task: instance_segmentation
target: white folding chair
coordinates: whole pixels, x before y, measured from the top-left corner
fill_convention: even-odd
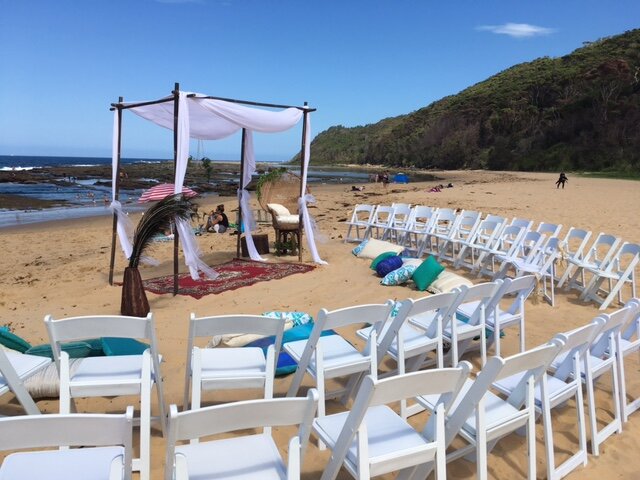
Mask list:
[[[622,293],[622,287],[628,282],[631,287],[631,297],[636,297],[636,280],[635,273],[636,267],[640,261],[640,244],[636,244],[625,242],[621,247],[615,256],[611,259],[607,265],[600,268],[585,267],[585,271],[594,274],[580,298],[586,301],[592,300],[600,304],[600,310],[605,310],[617,295],[619,303],[623,304]],[[602,285],[605,280],[608,282],[609,286],[608,290],[603,289]]]
[[[370,337],[371,331],[375,329],[379,340],[377,353],[378,365],[389,355],[397,363],[397,372],[393,372],[401,375],[407,372],[412,372],[424,367],[426,358],[429,353],[435,353],[434,364],[439,368],[443,368],[443,339],[442,332],[443,328],[449,325],[458,305],[459,291],[428,296],[417,300],[409,299],[403,301],[395,318],[382,325],[378,324],[356,331],[357,335],[366,340]],[[406,400],[401,400],[401,418],[406,418],[415,412],[407,409]],[[409,323],[409,319],[419,319],[426,328],[418,328]]]
[[[447,237],[441,239],[438,251],[438,260],[446,260],[451,262],[455,262],[462,244],[475,237],[475,234],[481,222],[481,213],[472,211],[465,211],[460,214],[460,219]]]
[[[527,257],[522,259],[516,258],[511,260],[510,264],[507,264],[496,274],[494,278],[504,278],[509,266],[511,265],[515,271],[515,278],[525,275],[534,275],[537,280],[542,283],[541,291],[544,299],[548,301],[552,307],[555,305],[555,290],[554,286],[555,278],[555,264],[560,255],[559,245],[559,241],[557,237],[551,237],[545,244],[541,244],[536,253],[532,251]]]
[[[546,235],[533,231],[529,231],[524,236],[517,249],[512,254],[494,254],[495,260],[499,261],[500,265],[492,277],[493,279],[504,278],[510,267],[517,263],[526,264],[532,264],[538,258],[541,249],[545,244]]]
[[[560,256],[559,263],[564,266],[564,271],[562,276],[557,276],[556,281],[559,289],[564,278],[566,280],[570,274],[571,261],[581,261],[585,253],[584,251],[592,233],[586,230],[572,227],[562,241],[559,244]]]
[[[604,321],[600,334],[593,342],[586,357],[582,380],[586,385],[591,437],[591,450],[593,455],[599,456],[599,445],[613,434],[622,432],[622,416],[620,404],[619,364],[620,338],[621,330],[631,312],[631,308],[624,308],[609,314],[603,314],[599,317]],[[613,412],[613,419],[601,429],[598,429],[598,422],[596,411],[595,389],[597,380],[604,374],[611,371],[611,377]]]
[[[310,389],[306,398],[285,398],[243,401],[179,412],[176,405],[171,404],[166,452],[165,480],[229,479],[238,480],[298,480],[318,401],[318,395],[314,389]],[[297,434],[290,439],[288,446],[288,457],[286,465],[270,432],[272,427],[299,425]],[[213,440],[209,439],[182,445],[178,442],[214,435],[264,426],[263,432]]]
[[[478,226],[473,235],[466,239],[457,241],[460,247],[454,263],[454,268],[459,268],[463,266],[472,270],[476,262],[476,252],[481,248],[489,248],[494,244],[497,237],[504,228],[504,224],[493,220],[488,220],[484,219]],[[465,261],[468,255],[470,261]]]
[[[318,417],[325,416],[325,403],[327,399],[340,397],[345,404],[359,380],[361,373],[365,372],[375,377],[377,373],[377,340],[376,331],[372,330],[371,335],[361,351],[339,335],[320,336],[323,331],[340,328],[365,322],[373,325],[386,322],[393,308],[393,300],[382,304],[373,304],[354,306],[331,311],[324,309],[319,311],[309,339],[285,343],[283,349],[299,364],[287,394],[288,398],[297,395],[305,373],[309,373],[315,380],[319,395]],[[325,392],[325,381],[332,378],[351,376],[346,388],[331,392]]]
[[[6,417],[0,419],[0,450],[26,450],[9,454],[0,465],[0,479],[30,479],[45,478],[51,480],[130,480],[132,473],[132,447],[133,407],[128,407],[125,414],[55,414]],[[48,447],[65,447],[57,450],[40,450]]]
[[[513,226],[517,226],[521,228],[525,231],[525,233],[532,229],[533,223],[533,221],[527,219],[514,217],[509,224],[509,225]]]
[[[347,222],[348,227],[344,242],[359,242],[364,240],[366,231],[369,228],[374,209],[374,205],[358,204],[354,208],[350,221]],[[352,232],[355,228],[355,236],[352,236]],[[360,232],[362,229],[362,237]]]
[[[392,226],[394,211],[393,206],[379,205],[375,207],[375,208],[368,227],[365,231],[365,239],[373,237],[374,238],[379,239],[384,235],[388,228]]]
[[[335,480],[342,466],[356,479],[367,479],[399,470],[399,478],[411,479],[426,478],[415,474],[419,465],[427,463],[436,463],[438,480],[446,478],[445,418],[468,374],[471,366],[463,361],[459,367],[415,372],[379,380],[371,376],[365,377],[355,399],[351,411],[317,418],[313,423],[314,434],[332,450],[332,456],[320,480]],[[393,411],[387,404],[419,395],[433,395],[437,397],[431,417],[419,432]]]
[[[264,388],[264,398],[272,398],[275,373],[283,335],[285,321],[280,318],[273,318],[256,315],[229,315],[202,317],[198,317],[191,313],[188,339],[183,409],[189,409],[189,393],[191,389],[191,409],[201,408],[202,391],[249,388]],[[197,338],[218,336],[241,333],[275,337],[274,344],[268,347],[266,356],[261,347],[223,348],[201,348],[195,345]]]
[[[547,460],[547,479],[552,480],[559,480],[581,465],[586,466],[587,458],[586,424],[583,399],[581,375],[582,369],[588,349],[596,336],[600,331],[604,322],[598,317],[594,322],[566,333],[555,336],[562,346],[552,363],[556,363],[554,371],[543,377],[537,386],[535,392],[535,406],[537,413],[542,415],[543,421],[545,448]],[[578,450],[561,464],[556,466],[555,461],[552,420],[551,415],[552,409],[565,406],[570,398],[575,398],[576,417],[578,430]],[[509,395],[515,390],[522,379],[522,375],[515,375],[494,383],[495,388],[504,394]]]
[[[450,446],[457,434],[463,438],[469,445],[453,451],[447,456],[447,461],[453,461],[462,457],[470,458],[475,449],[477,479],[487,480],[487,456],[499,439],[526,426],[528,453],[528,478],[532,480],[536,478],[535,403],[535,385],[545,374],[547,367],[562,346],[556,339],[549,343],[536,348],[504,359],[496,356],[489,359],[475,380],[467,379],[459,394],[460,398],[452,408],[445,421],[446,429],[446,447]],[[521,379],[514,391],[505,399],[489,390],[491,384],[514,375],[520,375]],[[433,396],[418,397],[418,402],[428,410],[433,411],[436,404]],[[418,478],[425,478],[430,468],[426,466]]]
[[[415,206],[412,211],[412,215],[406,227],[397,229],[398,236],[401,240],[401,244],[406,248],[417,255],[423,240],[430,230],[435,218],[435,211],[432,207],[424,206]]]
[[[625,357],[635,352],[640,352],[640,299],[635,298],[626,304],[633,309],[629,314],[626,324],[621,329],[619,365],[621,410],[623,417],[623,421],[627,423],[629,415],[640,408],[640,397],[632,398],[630,401],[627,394],[626,381],[626,369],[624,363]]]
[[[524,237],[527,232],[521,226],[511,225],[505,227],[495,239],[494,243],[488,243],[481,245],[476,245],[476,249],[479,253],[478,257],[472,269],[472,272],[477,271],[477,277],[479,278],[484,275],[488,275],[493,276],[495,272],[495,257],[500,256],[511,257],[515,255]]]
[[[476,337],[480,345],[482,365],[486,363],[486,326],[485,322],[487,313],[486,307],[503,281],[499,281],[483,283],[471,287],[463,286],[459,288],[459,296],[456,300],[457,310],[448,325],[443,325],[442,331],[444,341],[450,343],[451,347],[447,356],[451,358],[451,365],[456,367],[460,358],[469,348]],[[432,328],[432,322],[418,316],[408,320],[414,325],[428,331]]]
[[[44,318],[60,377],[60,413],[65,414],[76,408],[72,398],[83,397],[140,396],[140,458],[133,461],[133,469],[140,472],[141,480],[150,480],[151,397],[151,391],[155,384],[159,408],[159,420],[164,436],[166,429],[166,421],[162,377],[153,316],[150,312],[146,318],[113,315],[73,317],[55,320],[49,314]],[[68,353],[61,351],[61,343],[85,339],[94,337],[106,337],[129,338],[148,341],[150,345],[141,355],[106,356],[84,358],[73,374],[70,370]]]
[[[429,228],[427,234],[423,236],[417,253],[417,257],[420,258],[426,250],[427,253],[433,253],[437,250],[434,247],[433,242],[437,235],[446,236],[451,230],[453,228],[458,216],[454,210],[449,208],[440,208],[434,213],[434,217]]]
[[[410,225],[411,216],[413,210],[409,204],[397,204],[395,202],[392,206],[393,210],[393,214],[389,225],[383,233],[382,238],[386,240],[388,239],[398,244],[400,239],[399,231],[406,228]]]
[[[536,287],[536,278],[532,274],[515,279],[505,278],[486,307],[486,327],[488,331],[488,338],[489,344],[495,343],[495,354],[499,356],[502,354],[501,349],[501,334],[503,329],[513,326],[518,326],[520,339],[519,343],[520,353],[526,350],[525,334],[525,304],[527,299]],[[461,305],[460,310],[465,309],[464,315],[470,316],[471,314],[468,307]],[[508,306],[501,307],[501,302],[510,302]]]
[[[0,397],[11,390],[28,415],[36,415],[40,413],[38,408],[33,399],[23,385],[23,381],[39,371],[47,367],[51,362],[50,358],[24,354],[19,352],[9,351],[0,348]]]
[[[583,292],[587,284],[585,277],[585,268],[598,268],[607,265],[617,250],[620,243],[621,239],[612,235],[605,234],[601,232],[596,239],[586,254],[581,258],[567,258],[568,263],[565,271],[558,284],[558,289],[566,283],[565,289],[568,290],[575,288]]]

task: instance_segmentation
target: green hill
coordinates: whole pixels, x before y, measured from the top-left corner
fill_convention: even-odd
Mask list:
[[[640,171],[640,28],[617,36],[590,42],[568,55],[558,58],[546,57],[512,67],[454,95],[446,97],[410,114],[386,119],[374,124],[349,128],[334,126],[319,134],[312,143],[312,161],[317,164],[376,164],[390,166],[454,169],[469,168],[520,170],[540,170],[600,171],[638,175]]]

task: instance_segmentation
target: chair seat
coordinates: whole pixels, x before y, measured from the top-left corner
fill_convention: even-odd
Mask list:
[[[417,431],[386,405],[372,407],[368,409],[363,421],[366,425],[368,441],[369,456],[372,464],[375,464],[377,458],[385,457],[390,458],[396,452],[424,447],[430,444]],[[333,450],[349,414],[349,412],[342,413],[316,418],[313,424],[313,429],[317,436]],[[352,465],[357,465],[358,451],[356,437],[349,448],[346,459]],[[384,472],[375,472],[372,468],[371,475],[376,475]],[[432,447],[434,455],[436,447]]]
[[[50,358],[9,351],[5,351],[7,357],[20,379],[24,379],[28,377],[50,363],[52,362]],[[0,373],[0,395],[8,391],[8,385],[5,378]]]
[[[278,215],[274,220],[278,227],[282,229],[283,228],[297,228],[299,223],[299,215]]]
[[[124,454],[124,447],[112,447],[79,448],[64,450],[57,450],[30,452],[20,452],[12,454],[6,457],[0,468],[0,480],[35,479],[58,480],[110,480],[111,463],[115,460],[121,467]]]
[[[403,324],[400,329],[403,340],[405,355],[407,357],[417,355],[425,351],[433,350],[436,346],[438,341],[437,338],[432,338],[426,335],[424,331],[413,327],[410,325]],[[397,358],[398,354],[398,342],[396,336],[389,347],[389,353]]]
[[[283,480],[287,478],[286,469],[276,445],[270,435],[259,434],[177,446],[175,450],[177,456],[181,455],[185,457],[188,468],[189,478],[200,480],[226,479],[241,480]]]
[[[238,387],[240,379],[244,379],[250,383],[245,386],[250,387],[255,383],[257,387],[263,386],[266,375],[266,359],[263,350],[257,347],[248,347],[244,348],[208,348],[200,350],[202,362],[201,378],[203,387],[221,388],[221,384],[226,380],[230,381],[230,387]]]
[[[547,376],[547,391],[549,400],[552,408],[559,403],[574,395],[576,388],[575,383],[569,384],[553,376]],[[525,374],[519,374],[510,376],[495,383],[494,385],[498,390],[507,395],[511,393],[518,385]],[[542,408],[542,398],[540,381],[535,384],[535,403],[538,408]]]
[[[329,378],[368,370],[370,365],[370,358],[363,355],[340,335],[331,335],[319,338],[318,343],[323,354],[325,376]],[[301,340],[287,343],[282,347],[295,361],[299,363],[308,340]],[[315,355],[312,355],[308,369],[316,377],[316,364]]]
[[[72,396],[103,396],[136,395],[141,392],[143,355],[124,355],[122,356],[96,357],[83,358],[70,380]]]

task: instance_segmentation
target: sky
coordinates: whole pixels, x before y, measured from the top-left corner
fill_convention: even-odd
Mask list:
[[[122,95],[126,101],[153,100],[170,94],[176,81],[181,89],[221,97],[300,106],[306,101],[317,110],[311,118],[313,136],[334,125],[356,126],[415,111],[445,96],[452,95],[511,66],[545,56],[562,56],[590,41],[640,27],[640,0],[436,0],[0,0],[0,155],[110,156],[113,116],[108,107]],[[172,158],[172,133],[126,112],[123,119],[123,157]],[[300,150],[301,127],[282,134],[255,134],[257,160],[288,160]],[[216,159],[238,159],[240,141],[237,135],[223,141],[192,143],[191,154]]]

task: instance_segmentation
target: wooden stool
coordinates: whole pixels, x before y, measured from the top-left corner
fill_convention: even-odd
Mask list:
[[[256,234],[252,236],[256,249],[259,254],[266,254],[270,253],[269,249],[268,234]],[[241,253],[242,257],[248,257],[249,255],[247,247],[246,238],[244,235],[241,239]]]

